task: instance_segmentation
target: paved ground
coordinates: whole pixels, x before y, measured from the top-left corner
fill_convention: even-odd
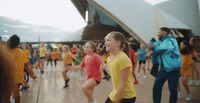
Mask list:
[[[30,89],[26,91],[23,91],[21,97],[21,103],[87,103],[86,99],[83,93],[80,89],[81,84],[85,83],[83,82],[85,81],[79,81],[79,78],[73,77],[70,82],[70,87],[66,89],[63,89],[62,87],[64,83],[61,73],[62,68],[62,64],[59,62],[57,68],[54,68],[48,67],[45,71],[44,75],[40,75],[39,71],[37,70],[35,71],[38,76],[37,80],[31,80],[30,83]],[[147,79],[143,79],[143,75],[138,77],[140,82],[136,87],[137,93],[137,99],[136,103],[152,103],[152,87],[154,80],[153,76],[148,75]],[[100,103],[104,103],[104,102],[112,88],[112,86],[111,81],[106,81],[102,80],[102,83],[98,86],[96,88],[94,94],[95,99]],[[191,102],[186,102],[184,101],[184,97],[181,99],[179,99],[178,103],[200,103],[200,85],[199,87],[195,86],[191,86],[192,93],[193,99]],[[168,103],[169,94],[167,84],[167,82],[163,88],[163,90],[162,103]],[[186,93],[183,90],[184,94]],[[199,64],[198,67],[200,66]]]

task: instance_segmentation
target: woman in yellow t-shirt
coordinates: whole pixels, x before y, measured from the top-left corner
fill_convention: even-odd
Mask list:
[[[65,88],[69,86],[68,83],[70,79],[69,78],[67,74],[68,70],[70,70],[72,66],[73,60],[74,59],[76,59],[76,60],[80,62],[78,59],[77,60],[76,58],[71,52],[69,46],[65,45],[62,47],[62,58],[64,66],[62,73],[65,83],[63,88]]]
[[[25,60],[23,59],[25,59],[23,50],[19,48],[18,47],[18,46],[20,42],[20,40],[18,36],[16,35],[14,35],[10,37],[8,41],[8,46],[10,50],[11,55],[13,60],[13,63],[15,67],[15,80],[16,82],[13,93],[14,93],[15,103],[20,103],[20,95],[19,88],[22,83],[23,85],[24,79],[24,66]]]
[[[190,89],[188,83],[189,78],[192,76],[192,65],[194,62],[192,58],[192,55],[190,51],[190,46],[188,41],[182,41],[180,45],[180,50],[182,57],[182,66],[180,72],[182,80],[181,78],[182,85],[184,86],[184,87],[187,93],[187,95],[185,99],[186,101],[190,101],[192,98],[190,91]],[[181,94],[180,89],[179,87],[179,91],[178,93],[180,98]]]
[[[135,103],[136,97],[136,91],[133,83],[132,68],[132,64],[130,58],[128,57],[129,53],[128,46],[126,43],[124,35],[122,33],[115,31],[114,31],[110,33],[105,37],[105,42],[106,50],[110,52],[111,55],[110,56],[107,63],[110,73],[113,86],[113,89],[105,103]],[[126,50],[124,53],[123,50]]]
[[[40,54],[40,64],[41,74],[45,73],[44,72],[44,66],[46,65],[44,65],[46,53],[46,49],[44,41],[43,44],[42,42],[40,46],[42,47],[39,48]]]

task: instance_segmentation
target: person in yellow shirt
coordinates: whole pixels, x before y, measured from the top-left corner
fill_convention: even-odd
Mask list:
[[[29,81],[29,74],[32,79],[36,79],[36,75],[34,73],[32,68],[30,68],[30,63],[29,59],[31,58],[29,47],[27,44],[22,44],[22,48],[24,53],[25,66],[24,70],[25,68],[24,72],[26,73],[25,76],[27,77],[25,81],[24,82],[23,86],[22,86],[21,90],[25,90],[29,88],[30,87],[28,83]]]
[[[132,68],[132,64],[130,58],[127,56],[129,55],[128,46],[126,43],[124,35],[122,33],[115,31],[111,32],[105,37],[105,42],[106,50],[110,52],[110,57],[108,58],[107,65],[110,72],[112,82],[113,86],[112,92],[110,93],[108,99],[104,102],[107,103],[135,103],[136,97],[136,91],[133,83]],[[123,50],[126,50],[124,53]]]
[[[42,42],[39,49],[40,53],[40,66],[41,74],[45,73],[44,72],[44,66],[46,65],[44,65],[46,54],[46,49],[45,44],[46,43]]]
[[[20,103],[20,97],[19,88],[22,83],[23,85],[24,79],[24,68],[25,58],[24,53],[22,49],[18,48],[19,42],[20,44],[20,38],[16,35],[12,35],[14,36],[11,36],[7,42],[9,43],[7,43],[10,50],[11,56],[12,54],[13,63],[15,67],[15,77],[16,85],[15,83],[14,93],[15,103]]]
[[[59,58],[59,53],[57,49],[56,47],[52,53],[52,55],[55,67],[56,69],[57,62]]]
[[[190,89],[188,83],[189,79],[192,75],[192,65],[194,62],[192,58],[192,54],[190,48],[189,42],[187,41],[182,41],[180,45],[180,50],[182,58],[182,66],[180,72],[182,80],[181,78],[182,85],[184,86],[184,87],[187,93],[187,95],[185,99],[186,101],[190,101],[192,98],[190,91]],[[180,91],[180,87],[179,90],[178,95],[180,98],[182,93]]]
[[[73,54],[72,54],[68,45],[64,45],[62,48],[62,58],[64,66],[62,73],[65,83],[63,88],[65,88],[69,86],[68,83],[70,79],[69,78],[67,74],[67,72],[71,69],[73,61],[73,59],[78,60],[76,61],[81,62],[77,59],[76,58]]]

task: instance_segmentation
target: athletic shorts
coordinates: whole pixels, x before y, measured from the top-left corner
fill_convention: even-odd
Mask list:
[[[146,60],[139,60],[139,65],[147,63],[146,62]]]
[[[135,103],[136,99],[136,97],[132,97],[134,98],[126,99],[122,99],[121,103]],[[106,103],[112,103],[111,98],[110,100],[109,96],[105,102]]]

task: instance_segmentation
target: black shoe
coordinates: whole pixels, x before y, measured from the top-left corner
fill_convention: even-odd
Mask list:
[[[67,84],[66,83],[63,87],[64,90],[66,88],[70,86]]]
[[[103,79],[108,80],[110,80],[110,76],[107,76],[103,77]]]
[[[41,74],[44,74],[44,71],[41,71]]]
[[[27,84],[27,85],[24,86],[19,90],[24,91],[25,91],[31,87]]]

